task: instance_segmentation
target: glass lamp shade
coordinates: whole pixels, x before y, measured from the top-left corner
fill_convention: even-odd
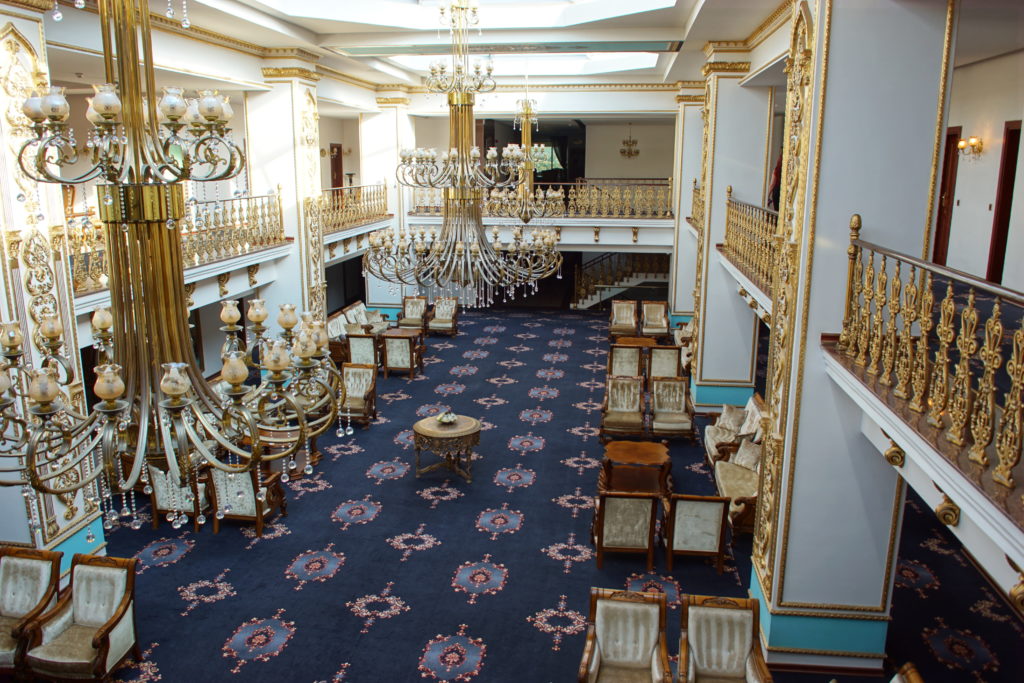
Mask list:
[[[288,368],[290,364],[290,360],[286,344],[281,340],[275,340],[267,345],[264,356],[264,363],[267,369],[273,372],[280,372]]]
[[[117,116],[122,110],[122,104],[116,92],[114,85],[109,83],[92,85],[95,93],[90,104],[94,110],[103,117],[107,119],[111,119]]]
[[[112,327],[113,323],[113,318],[108,308],[97,308],[92,316],[91,323],[94,329],[104,331]]]
[[[160,113],[170,121],[176,121],[186,114],[188,108],[188,104],[182,95],[182,89],[175,87],[164,87],[163,94],[158,104]]]
[[[230,97],[225,95],[226,96],[222,96],[222,111],[221,120],[226,123],[230,121],[233,117],[234,113],[233,109],[230,103]]]
[[[315,354],[318,349],[309,330],[303,329],[296,335],[292,348],[292,352],[298,357],[303,360],[307,360]]]
[[[191,386],[190,380],[185,372],[187,364],[178,362],[170,362],[162,365],[165,372],[160,383],[160,388],[163,393],[172,399],[179,398],[188,392]]]
[[[221,378],[229,384],[233,386],[238,386],[244,383],[248,376],[248,369],[244,360],[244,355],[239,352],[232,352],[224,361],[221,373]]]
[[[60,390],[60,386],[57,381],[55,371],[49,367],[44,368],[34,369],[29,372],[30,378],[28,391],[30,399],[38,403],[51,403],[59,394]]]
[[[327,347],[329,339],[326,329],[325,321],[312,321],[310,332],[313,341],[316,345],[318,349],[322,350]]]
[[[97,112],[93,105],[93,98],[85,98],[88,105],[85,117],[88,121],[94,125],[98,125],[105,122],[107,120],[98,112]]]
[[[51,121],[58,122],[62,122],[66,120],[70,113],[70,106],[65,95],[65,88],[60,86],[51,86],[48,90],[48,94],[42,98],[42,109],[44,113]]]
[[[54,315],[43,318],[39,325],[39,332],[44,338],[52,340],[58,339],[63,333],[63,327],[59,317]]]
[[[23,341],[23,336],[18,322],[10,322],[8,323],[0,323],[0,343],[5,349],[12,350],[20,346]]]
[[[234,300],[226,300],[221,302],[222,304],[222,309],[220,313],[220,319],[227,325],[235,325],[241,318],[241,314],[238,308],[238,301]]]
[[[97,377],[94,387],[95,394],[100,398],[109,401],[113,401],[119,398],[125,392],[125,384],[120,375],[121,367],[115,364],[106,364],[95,367]]]
[[[208,121],[212,122],[221,119],[223,112],[223,105],[220,98],[211,90],[204,90],[199,92],[198,110],[199,114]]]
[[[46,120],[46,114],[43,109],[42,97],[34,90],[31,95],[27,98],[22,105],[22,112],[31,120],[35,123],[40,123]]]
[[[265,306],[265,301],[261,299],[250,299],[247,314],[249,321],[259,324],[264,322],[268,318],[269,314]]]
[[[277,319],[278,324],[285,330],[291,330],[298,322],[298,317],[296,314],[294,304],[280,304],[280,312]]]

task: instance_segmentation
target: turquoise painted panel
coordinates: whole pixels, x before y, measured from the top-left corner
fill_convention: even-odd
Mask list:
[[[386,319],[397,321],[401,311],[401,307],[382,307],[378,306],[373,309],[379,311]]]
[[[714,405],[730,404],[740,406],[744,405],[754,392],[754,387],[719,386],[721,385],[699,384],[692,380],[691,387],[694,403],[705,406]]]
[[[692,319],[692,315],[670,315],[670,325],[674,326],[678,323],[687,323]]]
[[[95,553],[98,548],[102,547],[105,541],[104,531],[101,520],[98,516],[73,535],[48,549],[64,553],[61,559],[61,573],[65,572],[70,568],[72,559],[76,553],[89,554]],[[91,543],[86,540],[90,527],[95,537]]]
[[[785,648],[798,648],[804,650],[819,650],[823,652],[846,652],[870,654],[881,654],[885,652],[885,643],[889,622],[883,621],[844,618],[840,616],[834,617],[784,615],[772,614],[768,608],[756,573],[752,570],[750,594],[760,601],[760,622],[765,641],[772,647]]]

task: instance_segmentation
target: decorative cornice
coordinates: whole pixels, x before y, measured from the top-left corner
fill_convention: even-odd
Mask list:
[[[749,71],[750,67],[750,62],[721,62],[715,61],[706,63],[702,68],[702,74],[705,78],[711,74],[718,73],[745,73]]]
[[[262,67],[261,71],[264,79],[296,78],[313,82],[319,81],[322,77],[319,73],[303,67]]]
[[[705,81],[699,80],[688,80],[686,81],[680,81],[676,83],[677,87],[681,89],[692,88],[698,88],[703,90],[705,86]]]
[[[376,90],[379,86],[372,82],[349,75],[331,67],[321,64],[317,64],[316,69],[321,76],[352,85],[370,90]]]
[[[380,92],[386,92],[390,91],[408,93],[411,91],[412,86],[405,84],[377,84],[374,89]]]
[[[701,94],[702,95],[677,95],[675,99],[677,103],[699,103],[701,104],[705,103],[705,95]]]
[[[759,44],[780,26],[784,21],[792,12],[792,4],[791,0],[784,0],[743,42],[751,49]]]
[[[411,100],[407,97],[377,97],[376,100],[377,105],[382,106],[390,106],[403,105],[408,106]]]
[[[52,9],[54,3],[47,0],[3,0],[0,4],[7,5],[29,10],[44,11]]]
[[[741,52],[748,52],[750,48],[745,41],[709,41],[704,45],[702,50],[706,57],[710,57],[716,53]]]
[[[307,62],[314,64],[319,61],[320,56],[302,48],[292,47],[286,48],[264,48],[262,56],[266,59],[294,59]]]

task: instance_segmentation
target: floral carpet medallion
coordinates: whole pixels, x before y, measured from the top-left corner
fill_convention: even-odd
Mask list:
[[[599,428],[595,426],[591,426],[587,420],[582,426],[578,426],[566,429],[567,432],[581,438],[586,443],[590,437],[597,437],[600,432]]]
[[[330,543],[322,550],[309,550],[297,556],[289,565],[284,572],[286,578],[298,582],[293,590],[300,591],[306,583],[311,581],[324,582],[334,577],[345,563],[347,557],[342,553],[334,553],[334,544]]]
[[[440,485],[421,489],[416,493],[422,498],[430,502],[430,509],[436,509],[439,503],[453,501],[464,496],[463,492],[455,488],[450,488],[450,480],[446,480]]]
[[[348,500],[339,505],[331,515],[332,520],[341,524],[341,530],[345,531],[353,524],[366,524],[376,519],[382,508],[381,504],[372,500],[368,493],[362,500]]]
[[[487,648],[482,639],[466,635],[467,625],[462,623],[455,635],[444,636],[439,634],[425,645],[418,667],[422,677],[440,681],[468,681],[479,674],[483,666]]]
[[[347,441],[335,444],[323,448],[324,452],[332,456],[332,461],[336,463],[341,456],[349,456],[364,452],[366,450],[355,442],[352,438]]]
[[[465,391],[467,385],[455,382],[448,383],[440,384],[434,388],[434,392],[443,396],[453,396],[461,394]]]
[[[679,582],[670,576],[664,576],[649,572],[647,573],[633,573],[627,578],[625,586],[627,591],[640,592],[652,592],[661,593],[666,596],[666,606],[670,609],[677,609],[681,604],[681,590]]]
[[[542,356],[542,360],[547,363],[557,363],[566,362],[568,359],[568,355],[564,353],[556,352],[552,353],[547,353]]]
[[[207,579],[199,580],[178,588],[181,599],[187,603],[185,610],[181,612],[181,616],[186,616],[201,604],[211,604],[237,595],[233,586],[224,579],[230,571],[230,568],[226,568],[211,580]]]
[[[379,620],[392,618],[411,609],[402,599],[391,594],[395,582],[388,582],[384,588],[379,593],[365,595],[345,604],[355,616],[363,619],[363,624],[360,633],[368,633],[371,627]]]
[[[479,514],[476,521],[477,530],[490,535],[491,540],[496,540],[502,534],[513,534],[521,530],[524,520],[524,514],[517,510],[508,509],[508,503],[504,503],[500,509],[487,509]]]
[[[574,408],[576,408],[585,412],[589,415],[592,412],[599,411],[603,407],[601,403],[590,400],[572,404]]]
[[[508,575],[508,571],[504,564],[492,562],[491,554],[486,554],[482,560],[473,562],[466,562],[457,568],[451,582],[452,588],[458,592],[466,592],[469,596],[467,602],[474,605],[479,597],[497,593],[504,588]]]
[[[601,465],[600,460],[589,456],[584,451],[579,455],[564,459],[560,461],[564,465],[577,470],[577,474],[581,476],[584,475],[585,471],[591,469],[596,469]]]
[[[560,390],[546,385],[542,387],[534,387],[529,390],[528,395],[530,398],[542,401],[552,399],[557,399],[560,394]]]
[[[482,360],[488,358],[490,354],[489,351],[481,349],[470,349],[463,352],[462,357],[469,360]]]
[[[480,346],[497,344],[498,340],[496,337],[488,336],[483,337],[479,337],[474,339],[473,343]]]
[[[999,670],[999,662],[985,641],[969,630],[955,629],[947,626],[943,618],[939,617],[936,620],[937,628],[925,628],[922,632],[922,637],[936,658],[950,669],[967,673],[980,683],[987,679],[982,675],[987,672],[995,672]]]
[[[509,439],[508,446],[509,449],[517,452],[521,455],[531,452],[535,452],[544,449],[547,441],[542,437],[533,435],[531,432],[526,435],[516,435]]]
[[[487,382],[496,386],[500,387],[507,386],[512,384],[516,384],[518,380],[511,378],[506,375],[503,375],[499,377],[490,377],[486,379]]]
[[[465,377],[475,375],[479,370],[478,366],[466,364],[467,365],[458,365],[454,366],[449,369],[449,374],[459,377]]]
[[[527,422],[534,426],[538,424],[548,423],[552,420],[554,413],[550,410],[538,408],[522,410],[519,414],[519,419],[524,422]]]
[[[492,334],[499,334],[506,331],[506,327],[502,325],[490,325],[482,328],[485,333]]]
[[[514,358],[512,359],[508,359],[504,361],[498,362],[497,365],[506,369],[512,369],[525,366],[527,364]]]
[[[536,472],[528,468],[518,466],[511,468],[502,468],[494,476],[494,483],[498,486],[504,487],[510,492],[518,488],[524,488],[533,484],[536,480]]]
[[[401,562],[405,562],[413,552],[423,551],[431,549],[440,545],[442,542],[432,535],[424,533],[425,528],[425,524],[420,524],[415,532],[409,532],[396,535],[387,539],[387,543],[392,547],[402,551]]]
[[[382,393],[378,395],[378,398],[390,405],[392,403],[399,401],[405,401],[413,397],[400,389],[393,392]]]
[[[568,327],[557,327],[552,330],[553,334],[561,336],[567,336],[576,334],[576,329]]]
[[[285,609],[281,608],[270,618],[254,618],[242,624],[223,645],[222,650],[224,658],[235,658],[235,666],[231,669],[232,673],[239,673],[244,665],[251,662],[266,662],[283,651],[295,632],[294,622],[282,620]]]
[[[116,671],[117,679],[128,683],[155,683],[164,679],[154,658],[153,653],[160,643],[152,642],[149,647],[142,651],[142,661],[127,660],[123,666]]]
[[[406,429],[398,432],[393,440],[394,444],[402,447],[404,451],[414,446],[414,435],[412,429]]]
[[[548,341],[548,346],[555,348],[568,348],[573,346],[572,340],[564,339],[553,339]]]
[[[373,464],[366,472],[367,477],[375,480],[378,485],[387,480],[395,480],[400,479],[407,474],[410,469],[410,464],[402,460],[394,459],[395,460],[381,461]]]
[[[493,394],[491,396],[474,399],[475,404],[484,406],[484,408],[488,410],[493,407],[499,407],[508,403],[508,400],[500,398]]]
[[[928,598],[928,592],[937,590],[940,584],[936,576],[928,566],[920,562],[912,560],[900,560],[896,570],[895,583],[897,587],[913,589],[921,598]]]
[[[148,544],[135,555],[138,560],[137,573],[142,573],[149,569],[156,567],[165,567],[176,563],[192,550],[195,545],[195,541],[186,537],[187,532],[176,538],[160,538]]]
[[[538,379],[545,380],[554,380],[563,379],[565,376],[565,371],[557,368],[545,368],[536,371],[535,375]]]
[[[573,519],[577,518],[580,511],[586,510],[590,510],[594,508],[594,497],[592,494],[584,495],[578,485],[573,493],[561,495],[552,499],[552,502],[571,511]]]
[[[323,478],[322,473],[319,472],[312,476],[299,479],[293,479],[288,482],[288,486],[294,495],[294,499],[300,499],[309,493],[316,493],[331,489],[333,486],[329,481]]]
[[[521,344],[516,345],[507,347],[507,350],[511,351],[515,353],[522,353],[532,351],[533,347],[528,346]]]
[[[576,543],[575,533],[570,533],[567,540],[568,541],[556,543],[541,549],[541,552],[550,558],[560,562],[563,566],[563,572],[568,575],[573,567],[574,563],[581,563],[589,561],[594,555],[593,551],[589,546]]]
[[[450,411],[451,411],[451,406],[443,403],[430,403],[419,406],[415,413],[416,417],[422,418],[434,416]]]
[[[565,636],[570,635],[576,635],[583,632],[587,627],[587,621],[583,614],[574,610],[567,609],[567,595],[559,595],[559,600],[556,607],[541,610],[525,619],[541,632],[552,636],[552,650],[558,651]]]
[[[268,525],[265,525],[262,536],[258,535],[254,526],[246,526],[241,529],[242,535],[250,539],[245,550],[249,550],[262,541],[274,540],[291,534],[292,532],[283,521],[276,521]]]

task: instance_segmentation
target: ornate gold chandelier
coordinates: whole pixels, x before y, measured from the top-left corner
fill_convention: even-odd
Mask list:
[[[518,292],[536,291],[538,280],[556,273],[562,261],[553,230],[532,230],[527,236],[522,227],[514,228],[508,245],[501,241],[499,228],[494,227],[489,241],[482,223],[482,206],[490,190],[518,189],[528,177],[532,189],[533,160],[537,151],[529,145],[508,145],[499,157],[496,147],[488,149],[481,164],[481,150],[473,144],[475,132],[473,108],[476,94],[494,90],[491,66],[469,65],[467,30],[478,23],[477,9],[471,0],[453,0],[448,7],[441,6],[441,21],[449,26],[452,41],[451,70],[442,64],[432,66],[426,84],[431,91],[448,95],[450,150],[419,149],[403,151],[397,171],[398,183],[413,188],[437,188],[445,190],[442,229],[381,230],[369,235],[370,246],[363,258],[364,271],[389,283],[437,288],[441,293],[460,297],[465,305],[487,306],[499,298],[514,298]]]
[[[0,485],[21,487],[31,503],[42,493],[81,499],[87,509],[99,506],[106,529],[122,518],[135,529],[141,526],[135,507],[135,487],[150,493],[150,466],[187,491],[203,467],[213,467],[234,474],[259,469],[262,462],[287,458],[282,480],[297,468],[296,453],[332,425],[343,396],[339,374],[328,356],[325,324],[303,313],[301,322],[293,305],[282,305],[277,321],[284,332],[273,340],[264,323],[270,315],[261,299],[249,300],[249,330],[238,324],[242,317],[236,301],[225,301],[220,316],[227,339],[222,349],[222,389],[207,383],[194,361],[183,280],[180,222],[185,213],[181,180],[223,180],[239,174],[245,160],[227,125],[232,113],[228,99],[207,90],[187,99],[180,89],[167,87],[157,98],[150,35],[149,4],[142,0],[98,0],[107,83],[97,86],[86,116],[94,126],[85,144],[89,169],[71,178],[60,172],[81,161],[68,120],[70,108],[62,88],[52,87],[43,95],[33,93],[22,106],[33,131],[18,155],[23,172],[39,182],[81,183],[98,178],[99,214],[105,226],[111,309],[98,308],[92,318],[94,345],[100,360],[94,389],[99,401],[89,413],[79,412],[67,399],[66,388],[74,379],[69,361],[62,355],[63,331],[58,312],[40,321],[38,340],[25,340],[18,321],[0,325]],[[166,517],[178,529],[192,505],[191,493],[183,493]],[[35,506],[31,504],[30,532],[40,528]],[[33,342],[39,352],[35,368],[29,358]],[[259,371],[261,381],[250,383],[250,374]],[[256,497],[267,496],[261,485]]]

